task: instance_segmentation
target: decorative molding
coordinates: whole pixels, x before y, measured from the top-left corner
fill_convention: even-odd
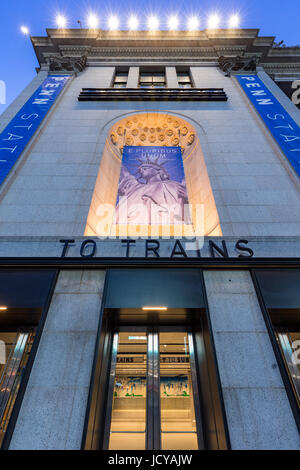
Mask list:
[[[221,56],[218,60],[219,65],[221,69],[225,74],[225,76],[230,76],[232,72],[236,72],[240,71],[247,72],[255,72],[259,60],[256,56],[250,57],[245,57],[237,56],[233,58]]]
[[[48,58],[49,70],[52,72],[74,72],[75,74],[84,70],[86,66],[87,59],[86,55],[79,58],[75,57],[71,57],[65,56],[62,57],[54,55],[50,55]]]

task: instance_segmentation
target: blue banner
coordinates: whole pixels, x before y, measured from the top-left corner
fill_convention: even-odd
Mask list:
[[[300,177],[300,128],[269,90],[265,84],[255,75],[235,75],[246,94],[263,120],[267,127],[298,175]]]
[[[127,224],[164,224],[184,223],[184,206],[188,204],[188,199],[181,151],[181,147],[139,146],[125,146],[123,150],[123,156],[118,188],[116,215],[116,223]]]
[[[0,185],[1,185],[36,131],[70,77],[70,75],[49,75],[11,121],[0,135]]]

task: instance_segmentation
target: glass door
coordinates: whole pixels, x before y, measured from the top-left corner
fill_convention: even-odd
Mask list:
[[[193,384],[191,366],[190,342],[192,338],[187,332],[160,332],[159,336],[160,344],[160,397],[161,419],[161,448],[164,450],[186,450],[198,449],[198,443],[195,410]]]
[[[112,400],[108,449],[113,450],[124,450],[128,449],[142,450],[146,450],[146,423],[147,373],[147,351],[148,337],[146,332],[141,332],[137,333],[128,331],[115,334],[113,348],[113,360],[111,376],[111,387],[114,387],[109,393],[113,395]]]
[[[108,398],[108,405],[106,419],[104,448],[111,450],[139,450],[152,449],[175,450],[191,450],[203,448],[202,428],[192,334],[185,330],[165,330],[151,327],[143,330],[137,329],[120,329],[114,336]]]

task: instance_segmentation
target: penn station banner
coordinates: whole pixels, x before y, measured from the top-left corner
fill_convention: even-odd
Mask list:
[[[117,196],[115,222],[119,224],[181,224],[185,222],[188,204],[188,198],[182,156],[180,147],[140,146],[124,146]]]
[[[266,86],[257,75],[235,75],[238,81],[275,140],[295,170],[298,176],[300,176],[300,128]]]
[[[21,154],[40,125],[48,112],[51,108],[64,87],[71,76],[69,75],[49,75],[15,116],[0,135],[0,186],[17,161]]]

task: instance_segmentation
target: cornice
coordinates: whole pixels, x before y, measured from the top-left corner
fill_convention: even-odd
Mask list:
[[[40,65],[45,64],[50,56],[79,58],[85,55],[89,61],[121,62],[135,60],[139,61],[152,59],[156,63],[157,61],[178,60],[178,62],[193,60],[194,61],[216,61],[222,56],[233,58],[239,56],[246,58],[256,58],[268,68],[273,70],[298,68],[297,60],[300,62],[300,47],[273,47],[275,36],[259,37],[259,29],[244,29],[232,30],[222,29],[214,31],[205,30],[192,32],[186,31],[171,32],[167,31],[150,32],[146,31],[108,31],[98,30],[92,31],[77,28],[65,30],[47,29],[47,36],[31,38]]]

